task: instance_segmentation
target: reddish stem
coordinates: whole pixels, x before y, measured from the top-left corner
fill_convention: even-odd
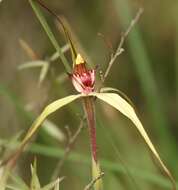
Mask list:
[[[92,102],[94,101],[93,97],[85,97],[83,100],[85,113],[87,118],[87,121],[89,129],[90,141],[91,150],[92,156],[95,162],[97,163],[97,149],[96,136],[95,119],[94,103]]]

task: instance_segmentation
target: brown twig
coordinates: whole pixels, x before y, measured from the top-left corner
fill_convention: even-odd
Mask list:
[[[69,145],[70,143],[70,139],[72,139],[72,133],[69,127],[70,126],[66,126],[65,128],[67,132],[68,140]]]
[[[103,171],[102,173],[101,173],[87,185],[84,189],[84,190],[88,190],[92,189],[92,188],[97,181],[101,179],[104,175]]]
[[[126,38],[132,29],[138,21],[140,17],[143,12],[143,8],[140,8],[137,13],[135,17],[131,22],[128,28],[127,29],[121,36],[120,42],[114,54],[111,55],[111,58],[108,64],[108,67],[107,67],[103,77],[102,84],[104,83],[110,71],[113,64],[117,58],[124,50],[123,48],[122,48]]]
[[[72,148],[74,145],[80,133],[83,128],[85,119],[86,119],[85,115],[81,120],[78,128],[72,137],[70,134],[68,144],[66,148],[65,149],[64,155],[63,156],[58,163],[51,178],[53,179],[51,180],[53,180],[58,177],[59,174],[64,163],[72,149]],[[69,135],[69,130],[68,133]]]

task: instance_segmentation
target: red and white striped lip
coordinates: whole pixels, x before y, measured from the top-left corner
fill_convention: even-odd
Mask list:
[[[71,76],[72,82],[73,85],[75,89],[79,92],[84,94],[88,94],[94,91],[95,77],[95,70],[93,69],[87,69],[85,64],[86,64],[84,60],[83,59],[80,54],[78,54],[76,60],[76,64],[74,65],[73,72],[70,76]]]

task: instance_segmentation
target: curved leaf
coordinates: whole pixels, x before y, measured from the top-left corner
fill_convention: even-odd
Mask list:
[[[119,95],[114,93],[93,93],[93,95],[107,103],[119,111],[131,120],[135,125],[137,129],[143,138],[153,154],[156,158],[171,181],[173,185],[173,189],[176,189],[175,181],[172,175],[161,159],[159,155],[151,141],[136,114],[135,111],[131,105]]]

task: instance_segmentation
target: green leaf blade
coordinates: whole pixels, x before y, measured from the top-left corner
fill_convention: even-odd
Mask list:
[[[54,47],[55,47],[56,51],[58,52],[61,59],[67,72],[70,72],[71,70],[71,69],[66,58],[62,52],[62,51],[50,28],[44,17],[42,13],[37,5],[37,3],[33,0],[29,0],[29,2],[36,15],[45,31]]]

